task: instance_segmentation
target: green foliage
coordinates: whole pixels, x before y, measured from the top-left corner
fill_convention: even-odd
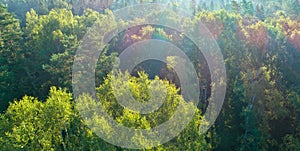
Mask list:
[[[22,149],[29,150],[35,149],[44,150],[72,150],[76,149],[85,150],[96,150],[101,149],[117,150],[114,146],[108,144],[93,134],[90,129],[83,125],[77,109],[87,111],[85,114],[91,114],[92,120],[85,122],[100,125],[104,125],[106,121],[101,117],[92,113],[97,109],[99,104],[88,96],[82,96],[80,101],[74,106],[71,95],[64,90],[51,87],[47,100],[43,103],[32,97],[25,96],[22,100],[13,102],[5,113],[0,115],[1,133],[0,142],[2,150],[18,150]],[[110,87],[110,79],[107,79],[104,84],[100,86],[97,90],[100,102],[108,111],[109,115],[122,125],[133,128],[139,128],[148,129],[168,119],[172,116],[171,111],[176,109],[177,104],[180,102],[185,104],[185,110],[189,110],[191,106],[184,102],[182,96],[178,95],[178,90],[175,86],[170,84],[166,81],[162,81],[167,87],[167,92],[166,101],[161,109],[149,115],[141,115],[120,107],[118,111],[113,102],[116,102]],[[191,150],[207,150],[212,148],[208,144],[204,135],[200,135],[198,127],[205,122],[198,109],[192,121],[179,136],[175,138],[170,142],[159,147],[156,149]],[[131,90],[135,93],[136,100],[147,101],[143,96],[144,91],[140,91],[140,88],[145,86],[151,89],[157,89],[157,87],[150,87],[148,78],[146,74],[140,72],[140,78],[131,77],[129,81]],[[140,134],[136,134],[129,137],[133,142],[142,141]],[[114,136],[119,138],[128,137],[121,134],[115,134],[107,128],[107,135]]]
[[[130,77],[128,81],[123,81],[122,79],[111,76],[105,80],[104,84],[100,86],[97,90],[98,97],[106,112],[115,120],[121,124],[127,127],[142,129],[148,129],[159,125],[168,120],[173,114],[179,104],[183,103],[185,110],[189,110],[192,106],[188,103],[184,102],[182,96],[178,95],[178,89],[172,84],[167,81],[160,80],[156,76],[155,80],[159,80],[160,83],[166,86],[167,92],[165,100],[163,105],[156,111],[146,115],[141,115],[120,106],[116,100],[114,96],[121,95],[125,93],[125,89],[122,87],[126,84],[122,82],[128,83],[130,89],[135,100],[136,101],[145,102],[149,101],[149,89],[156,94],[161,94],[162,88],[155,86],[151,85],[151,81],[145,73],[139,73],[139,78],[134,77]],[[180,135],[169,142],[161,146],[166,149],[179,150],[206,150],[211,149],[208,144],[204,135],[200,135],[198,127],[201,123],[203,125],[205,122],[198,109],[194,116],[192,121]],[[111,79],[114,79],[118,86],[118,91],[112,91],[111,84]],[[143,140],[137,140],[136,136],[143,137],[136,134],[126,139],[132,139],[133,143],[134,142]],[[121,137],[127,137],[120,134],[115,134]],[[89,106],[86,102],[82,102],[87,106]],[[106,134],[109,136],[115,136],[112,134]],[[186,115],[186,113],[181,113],[182,116]],[[83,111],[86,109],[79,109]],[[126,74],[122,76],[126,76]],[[163,95],[161,99],[163,99]]]
[[[44,98],[50,86],[59,86],[67,88],[71,91],[71,86],[72,66],[75,53],[84,35],[90,27],[102,17],[109,16],[90,10],[86,10],[82,16],[73,16],[71,11],[64,9],[58,10],[51,10],[48,15],[39,15],[33,10],[27,13],[27,18],[25,32],[25,50],[26,62],[24,62],[25,66],[25,71],[28,77],[27,81],[29,84],[26,94],[35,95]],[[112,61],[112,57],[104,56],[100,59],[100,63],[110,64],[105,62]],[[99,74],[102,76],[108,68],[101,64]]]
[[[17,80],[20,76],[18,74],[23,71],[19,67],[22,56],[21,52],[22,34],[23,34],[20,28],[20,25],[18,20],[14,18],[12,14],[8,13],[5,7],[0,3],[0,66],[0,112],[7,108],[9,101],[14,99],[14,97],[18,97],[19,93],[15,91],[19,88]]]
[[[5,150],[22,150],[20,149],[31,150],[35,149],[44,150],[54,150],[61,149],[64,145],[63,139],[61,133],[61,132],[66,130],[70,126],[69,124],[71,119],[72,111],[72,107],[70,103],[71,99],[71,95],[60,89],[59,90],[54,87],[52,87],[50,91],[49,96],[45,103],[40,102],[35,98],[26,96],[21,100],[17,102],[12,103],[3,116],[1,123],[7,122],[5,128],[6,129],[2,129],[1,134],[2,139],[1,144],[1,148]]]
[[[141,134],[133,134],[129,136],[114,133],[101,116],[93,115],[93,111],[101,104],[110,116],[120,124],[132,128],[148,129],[167,121],[174,113],[176,107],[181,103],[185,106],[182,115],[194,106],[184,101],[181,95],[179,82],[171,66],[155,66],[155,71],[160,74],[160,78],[152,76],[157,80],[165,85],[167,89],[165,102],[156,112],[147,115],[139,114],[125,108],[118,103],[111,85],[112,79],[116,82],[119,89],[118,95],[125,94],[125,84],[129,84],[131,92],[136,101],[145,103],[150,100],[150,89],[159,92],[163,89],[152,84],[147,74],[138,72],[140,70],[151,72],[152,66],[138,66],[137,77],[133,77],[126,73],[128,80],[121,80],[108,74],[121,48],[125,48],[135,42],[150,39],[157,39],[173,43],[185,52],[194,65],[200,78],[201,90],[201,102],[192,121],[181,134],[169,142],[158,147],[146,150],[299,150],[300,124],[300,93],[299,89],[300,73],[300,47],[299,0],[283,0],[265,1],[257,3],[248,0],[236,1],[222,1],[218,3],[214,1],[189,1],[188,6],[184,0],[170,4],[175,11],[180,8],[191,8],[196,17],[190,18],[172,18],[172,11],[150,13],[147,17],[160,22],[168,21],[182,25],[184,33],[195,34],[199,20],[205,25],[217,41],[225,60],[228,80],[226,97],[220,116],[210,130],[204,135],[199,135],[199,125],[205,122],[203,114],[211,96],[210,88],[210,75],[204,56],[196,53],[197,47],[183,34],[161,26],[146,25],[138,27],[135,33],[131,34],[129,29],[121,33],[110,42],[104,50],[97,63],[96,78],[98,102],[86,95],[81,96],[84,102],[75,107],[71,93],[72,67],[75,53],[79,46],[83,37],[94,23],[98,22],[101,28],[109,30],[115,28],[114,16],[110,10],[102,11],[106,7],[118,8],[136,3],[155,2],[153,1],[108,1],[103,8],[98,8],[99,12],[95,11],[97,1],[79,1],[84,6],[78,10],[74,7],[75,1],[63,0],[51,1],[45,0],[41,1],[25,0],[16,1],[10,0],[0,0],[8,5],[8,10],[16,15],[9,13],[4,5],[0,4],[0,110],[6,113],[0,114],[0,150],[126,150],[114,146],[101,139],[86,126],[78,111],[93,107],[92,111],[84,114],[91,114],[92,119],[87,123],[102,124],[106,129],[107,135],[130,139],[134,142],[144,143]],[[177,64],[175,57],[170,56],[166,59],[173,65]],[[15,17],[21,19],[23,29],[20,27],[20,22]],[[121,42],[125,39],[131,42],[127,44]],[[163,78],[170,79],[173,83],[164,80],[159,80]],[[51,86],[62,87],[66,89],[59,89]],[[223,7],[227,10],[217,11]],[[143,23],[141,18],[137,23]],[[123,26],[129,23],[123,21]],[[37,98],[26,96],[27,95],[36,96]],[[7,108],[9,101],[13,101]]]

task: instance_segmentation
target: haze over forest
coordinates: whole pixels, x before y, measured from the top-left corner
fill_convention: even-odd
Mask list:
[[[0,0],[0,150],[132,150],[108,142],[95,133],[98,129],[89,125],[101,125],[103,134],[109,138],[131,141],[133,146],[138,145],[144,146],[144,150],[218,150],[223,151],[238,150],[242,151],[271,150],[295,151],[300,149],[300,0],[267,0],[262,2],[257,0],[170,0],[166,1],[158,0]],[[189,89],[192,96],[195,92],[199,93],[199,104],[193,104],[190,96],[182,95],[183,83],[174,67],[181,64],[187,60],[178,60],[173,56],[164,57],[168,63],[153,60],[145,61],[137,65],[131,73],[119,71],[120,76],[129,77],[125,80],[116,78],[112,72],[117,58],[125,49],[136,43],[140,43],[152,39],[171,43],[181,49],[189,59],[195,69],[198,81],[193,84],[200,86],[196,89]],[[92,31],[95,24],[102,30],[113,31],[118,25],[125,26],[132,23],[142,25],[125,29],[112,38],[104,48],[95,66],[95,75],[96,97],[88,94],[75,94],[84,82],[74,78],[73,64],[77,50],[84,48],[84,37]],[[179,115],[182,120],[187,119],[186,115],[190,110],[195,109],[195,113],[185,128],[171,140],[154,147],[148,141],[142,133],[117,133],[101,115],[96,114],[100,106],[117,123],[132,129],[150,129],[170,120],[180,105],[184,106]],[[199,28],[199,22],[206,26],[221,52],[226,67],[226,79],[222,82],[216,83],[211,74],[217,74],[220,70],[210,71],[209,64],[201,50],[187,35],[195,34]],[[165,93],[165,97],[158,96],[156,101],[163,101],[162,106],[154,112],[147,114],[140,114],[120,105],[117,97],[125,95],[127,83],[134,99],[142,103],[151,101],[151,94]],[[222,108],[216,120],[204,135],[198,129],[207,122],[204,114],[212,100],[212,96],[217,92],[212,91],[216,85],[223,85],[226,80],[226,94]],[[154,3],[166,4],[171,10],[157,10],[146,14],[145,18],[136,18],[132,20],[115,20],[115,11],[138,4],[152,4]],[[145,24],[147,20],[172,23],[180,26],[181,31],[159,25]],[[181,10],[191,13],[190,17],[174,18]],[[155,85],[152,81],[164,84],[166,92],[162,87]],[[175,129],[167,133],[171,136],[177,134]],[[105,39],[104,37],[91,37],[92,40]],[[117,83],[118,92],[114,91],[113,85]],[[82,69],[92,68],[91,66],[81,66]],[[80,85],[74,88],[74,83]],[[91,118],[85,119],[86,114]],[[136,54],[142,53],[137,50]]]

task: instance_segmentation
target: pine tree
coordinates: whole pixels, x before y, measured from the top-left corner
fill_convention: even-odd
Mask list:
[[[244,0],[241,2],[242,10],[243,10],[242,13],[244,15],[248,14],[249,15],[253,15],[254,13],[253,5],[251,1]]]
[[[241,9],[241,7],[239,3],[237,1],[233,0],[231,2],[231,10],[235,13],[240,13]]]
[[[18,87],[17,76],[20,71],[18,67],[18,62],[20,58],[20,45],[22,38],[22,33],[20,29],[20,25],[18,20],[11,14],[7,12],[7,8],[0,3],[0,65],[1,63],[0,70],[0,112],[7,107],[9,101],[12,101],[14,97],[18,97]]]
[[[194,16],[197,12],[197,8],[196,1],[195,0],[191,0],[191,5],[190,3],[191,7],[192,11],[193,9],[193,14]]]
[[[264,21],[265,20],[265,16],[264,9],[262,5],[258,5],[257,3],[256,8],[256,15],[260,20]]]
[[[212,0],[210,3],[210,10],[213,11],[214,11],[215,7],[214,6],[214,2]]]
[[[300,2],[297,0],[287,0],[284,2],[285,6],[284,4],[284,8],[286,11],[291,16],[296,16],[298,15],[299,17],[300,13]]]

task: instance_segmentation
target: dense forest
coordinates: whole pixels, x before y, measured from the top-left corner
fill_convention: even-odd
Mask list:
[[[283,150],[292,151],[300,150],[300,0],[272,0],[268,1],[248,0],[171,0],[167,1],[157,0],[0,0],[0,150],[130,150],[135,148],[116,145],[99,136],[96,131],[110,138],[131,142],[133,146],[142,144],[144,150],[219,150],[223,151],[238,150]],[[166,57],[167,63],[151,60],[139,64],[130,72],[117,71],[119,76],[128,78],[119,79],[112,71],[119,55],[127,48],[136,43],[141,43],[150,39],[154,39],[174,44],[188,56],[196,70],[199,88],[191,89],[187,93],[192,95],[200,93],[196,107],[184,93],[180,77],[173,67],[184,63],[173,56]],[[216,42],[223,56],[226,69],[226,94],[222,108],[215,122],[203,134],[199,130],[199,126],[206,122],[204,114],[214,94],[213,87],[218,84],[210,77],[218,71],[209,71],[209,61],[187,35],[195,32],[199,21],[204,24]],[[74,94],[81,86],[74,88],[74,83],[83,82],[74,80],[73,66],[77,51],[83,47],[85,36],[92,33],[94,25],[104,30],[108,30],[132,23],[141,25],[120,32],[106,44],[95,66],[95,97],[86,93]],[[195,112],[189,122],[179,134],[170,130],[169,135],[175,137],[168,141],[152,146],[143,134],[138,132],[130,134],[113,131],[103,115],[95,110],[103,107],[108,116],[119,124],[134,129],[150,129],[170,120],[174,120],[173,115],[181,115],[177,122],[188,118],[188,113],[192,108]],[[138,102],[149,102],[153,94],[164,93],[165,97],[156,96],[156,99],[163,102],[159,109],[149,114],[139,114],[119,104],[117,97],[126,93],[125,85],[128,85],[134,99]],[[130,20],[117,20],[114,12],[120,9],[141,4],[154,4],[167,5],[171,10],[154,11],[141,18]],[[173,23],[181,26],[183,32],[159,25],[147,24],[143,22],[147,19]],[[184,9],[191,17],[177,18],[173,15]],[[183,109],[178,114],[175,110],[180,105]],[[164,84],[164,89],[154,83]],[[92,118],[85,119],[86,115]]]

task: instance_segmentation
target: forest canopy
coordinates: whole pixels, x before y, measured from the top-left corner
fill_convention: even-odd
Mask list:
[[[259,2],[254,0],[207,0],[173,1],[151,0],[39,0],[0,0],[0,145],[0,150],[131,150],[113,144],[98,136],[90,125],[101,125],[106,136],[126,139],[134,144],[143,144],[147,150],[300,150],[300,0],[276,0]],[[95,66],[95,74],[96,97],[85,93],[77,97],[72,87],[75,81],[72,74],[74,60],[76,53],[82,46],[86,34],[92,30],[95,24],[106,30],[114,29],[117,25],[124,26],[133,23],[143,23],[145,19],[139,18],[132,21],[116,20],[114,12],[122,8],[139,4],[152,4],[154,3],[165,4],[172,10],[164,12],[151,12],[147,17],[161,21],[169,20],[181,26],[183,32],[159,25],[144,24],[123,30],[110,40],[101,53]],[[154,60],[144,61],[133,68],[132,72],[123,72],[127,79],[116,81],[119,94],[115,94],[112,83],[114,76],[111,72],[118,57],[126,49],[132,45],[150,39],[172,43],[182,50],[196,69],[198,89],[189,91],[199,93],[199,105],[192,104],[189,96],[183,95],[183,82],[174,67],[184,62],[173,56],[166,57],[164,62]],[[206,133],[200,133],[199,127],[207,122],[204,114],[214,94],[213,89],[216,84],[210,76],[218,71],[210,71],[209,62],[187,35],[196,31],[198,21],[204,24],[216,42],[223,56],[226,69],[227,85],[223,106],[218,117]],[[185,128],[177,135],[169,141],[154,147],[147,145],[144,134],[134,133],[130,135],[113,132],[101,115],[93,112],[102,107],[109,116],[119,124],[134,129],[150,129],[172,119],[176,109],[181,103],[184,108],[180,114],[185,118],[189,110],[195,109],[195,113]],[[161,94],[164,89],[152,83],[156,81],[165,86],[165,97],[156,96],[165,103],[154,112],[149,114],[139,114],[119,104],[117,97],[126,94],[125,85],[129,85],[130,91],[134,99],[143,103],[151,101],[151,94]],[[183,9],[193,17],[176,18],[171,15]],[[82,113],[90,116],[90,119],[84,119]],[[136,49],[135,54],[142,53]]]

